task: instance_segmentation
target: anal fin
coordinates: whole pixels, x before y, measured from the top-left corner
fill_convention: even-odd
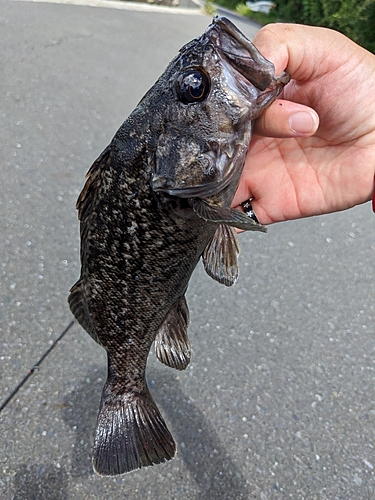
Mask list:
[[[143,467],[161,463],[174,457],[176,450],[176,445],[150,393],[146,386],[142,393],[131,393],[116,395],[106,386],[103,391],[102,400],[98,417],[93,450],[93,467],[95,472],[102,476],[116,476]]]
[[[220,283],[226,286],[231,286],[237,281],[238,275],[238,256],[240,251],[240,247],[237,234],[234,228],[220,223],[212,239],[205,249],[202,256],[204,267],[208,275]]]
[[[189,323],[189,311],[184,295],[173,304],[158,332],[155,339],[155,349],[158,359],[163,363],[170,367],[180,370],[184,370],[188,365],[190,361],[191,353],[190,343],[187,334],[187,330]]]

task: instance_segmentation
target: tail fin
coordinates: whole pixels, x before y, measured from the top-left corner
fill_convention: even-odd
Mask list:
[[[137,395],[133,393],[121,395],[108,394],[105,387],[98,418],[93,451],[93,469],[101,476],[113,476],[125,473],[143,467],[163,462],[174,457],[176,450],[176,445],[147,387],[143,393]]]

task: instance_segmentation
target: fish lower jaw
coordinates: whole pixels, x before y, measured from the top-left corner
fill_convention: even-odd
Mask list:
[[[215,177],[211,180],[193,185],[188,183],[188,180],[179,180],[178,183],[164,176],[154,174],[151,181],[151,186],[154,191],[164,193],[170,196],[186,199],[193,198],[199,198],[204,199],[218,194],[234,181],[236,186],[242,172],[245,158],[249,145],[251,137],[251,127],[249,127],[242,136],[237,136],[232,145],[216,143],[213,144],[210,152],[200,154],[200,158],[206,160],[206,164],[210,166],[211,173],[207,172],[208,176]]]
[[[166,191],[171,188],[173,187],[173,182],[169,179],[163,176],[157,175],[158,174],[153,174],[151,180],[151,186],[154,192],[155,191]]]

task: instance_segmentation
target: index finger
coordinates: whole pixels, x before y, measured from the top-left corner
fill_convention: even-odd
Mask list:
[[[293,79],[303,81],[311,80],[327,73],[340,66],[348,59],[348,50],[355,50],[356,45],[339,32],[326,28],[284,23],[273,23],[265,26],[258,31],[254,38],[253,42],[264,57],[274,63],[276,76],[286,69]],[[329,57],[332,53],[335,57]],[[345,43],[345,50],[342,49]]]

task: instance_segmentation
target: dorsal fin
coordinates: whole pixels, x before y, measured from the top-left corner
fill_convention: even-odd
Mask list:
[[[95,199],[95,193],[98,191],[102,173],[103,169],[102,167],[107,163],[111,150],[110,144],[101,154],[92,165],[86,175],[86,182],[77,200],[76,207],[78,211],[78,217],[80,221],[84,221],[88,212],[90,212],[91,205]]]
[[[68,302],[71,310],[74,316],[80,324],[86,331],[97,343],[101,345],[101,343],[96,333],[95,329],[90,312],[89,311],[84,290],[84,285],[82,280],[78,280],[73,286],[70,291],[70,294],[68,298]]]

